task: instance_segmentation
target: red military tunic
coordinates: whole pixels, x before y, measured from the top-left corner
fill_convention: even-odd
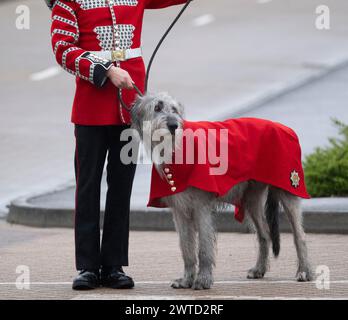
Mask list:
[[[84,125],[105,125],[130,124],[130,117],[127,111],[122,108],[118,100],[116,87],[109,81],[107,81],[106,72],[113,65],[111,61],[93,55],[89,51],[104,51],[120,49],[131,49],[141,47],[141,35],[144,10],[149,9],[163,8],[173,5],[185,3],[185,0],[58,0],[48,1],[52,8],[52,24],[51,28],[53,49],[58,63],[67,71],[76,76],[76,90],[71,119],[74,123]],[[144,86],[145,69],[142,56],[125,61],[117,62],[118,66],[128,71],[133,80],[143,92]],[[123,90],[123,98],[127,105],[135,100],[135,90]]]
[[[194,139],[193,151],[194,157],[194,163],[186,159],[187,149],[186,145],[187,137],[182,138],[184,160],[181,164],[177,161],[163,167],[163,178],[158,172],[153,165],[150,195],[148,206],[159,207],[165,207],[165,203],[161,202],[161,198],[182,192],[189,187],[193,187],[213,193],[218,197],[226,194],[233,186],[244,181],[253,180],[269,184],[287,191],[299,197],[309,198],[306,188],[301,160],[301,149],[297,135],[293,130],[281,124],[267,120],[251,118],[242,118],[216,122],[201,121],[197,122],[184,121],[184,129],[190,129],[197,134]],[[216,134],[217,156],[222,149],[218,148],[220,144],[220,129],[228,129],[227,140],[228,145],[227,152],[227,171],[221,175],[212,175],[210,169],[219,167],[218,163],[213,163],[207,155],[204,164],[198,162],[198,151],[206,149],[206,155],[208,148],[207,140],[198,138],[203,136],[208,137],[208,129],[215,129]],[[237,220],[242,221],[244,217],[243,209],[239,203],[233,203],[236,207],[235,216]],[[203,149],[199,149],[199,145],[204,143]]]

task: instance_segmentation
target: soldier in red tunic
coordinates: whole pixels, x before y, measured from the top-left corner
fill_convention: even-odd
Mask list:
[[[128,250],[130,198],[135,170],[135,164],[124,165],[120,159],[120,151],[125,142],[120,141],[121,131],[130,126],[130,117],[127,111],[122,108],[117,97],[117,88],[131,89],[134,81],[142,91],[144,87],[145,69],[141,49],[141,38],[142,22],[145,9],[155,9],[185,3],[185,0],[46,0],[52,11],[52,23],[51,30],[53,50],[57,61],[66,71],[76,76],[76,90],[71,119],[75,126],[76,147],[75,152],[76,195],[75,216],[75,229],[76,269],[81,272],[73,281],[73,289],[92,289],[101,285],[114,288],[130,288],[134,286],[133,280],[123,272],[122,266],[128,266]],[[107,192],[102,241],[100,244],[100,185],[106,156],[107,158]],[[132,90],[123,90],[123,99],[128,105],[134,100],[136,92]]]

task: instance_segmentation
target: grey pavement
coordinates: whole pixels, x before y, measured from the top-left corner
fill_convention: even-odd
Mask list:
[[[187,118],[192,120],[203,119],[216,119],[231,114],[276,94],[324,74],[348,58],[348,26],[346,22],[348,3],[343,0],[325,1],[331,10],[331,30],[321,31],[315,28],[315,9],[320,3],[316,0],[271,1],[263,4],[256,0],[222,0],[216,1],[200,0],[194,2],[166,41],[156,59],[151,78],[151,89],[168,91],[179,98],[187,107]],[[0,211],[6,215],[5,205],[15,198],[35,193],[41,193],[66,183],[73,178],[73,127],[69,122],[75,81],[72,76],[63,72],[54,77],[39,81],[31,81],[31,75],[56,65],[51,51],[49,37],[49,12],[42,1],[32,0],[12,1],[0,4],[0,25],[6,57],[0,60],[0,94],[1,98],[0,111]],[[150,55],[152,49],[179,8],[171,8],[166,10],[153,10],[146,13],[144,22],[143,43],[146,61]],[[31,11],[31,30],[16,30],[15,25],[15,7],[20,4],[28,5]],[[196,19],[208,14],[212,22],[198,27]],[[336,112],[333,106],[329,111]]]
[[[332,119],[336,118],[348,124],[348,92],[347,88],[348,80],[348,63],[346,66],[320,79],[310,83],[286,95],[277,98],[272,101],[247,112],[235,114],[235,116],[258,117],[280,122],[294,129],[298,135],[300,140],[303,154],[306,155],[314,151],[315,147],[321,147],[328,146],[328,137],[337,137],[338,130],[333,124]]]
[[[130,266],[124,269],[135,279],[136,287],[131,290],[118,290],[100,289],[90,292],[74,292],[71,288],[71,282],[76,273],[74,266],[74,238],[72,229],[41,229],[7,225],[4,221],[0,221],[0,262],[1,266],[0,281],[0,299],[138,299],[298,299],[348,299],[348,258],[347,251],[348,235],[320,235],[308,234],[307,239],[309,255],[316,275],[315,281],[308,283],[297,283],[294,276],[297,268],[295,250],[291,234],[281,234],[281,251],[278,259],[271,258],[270,269],[263,280],[251,281],[246,279],[246,272],[255,262],[257,255],[257,242],[254,234],[221,233],[218,237],[218,251],[216,267],[214,271],[215,283],[212,289],[203,291],[183,290],[170,289],[170,281],[179,277],[183,269],[177,235],[173,232],[130,232]],[[29,282],[29,289],[20,289],[19,279]],[[325,271],[329,271],[323,281],[317,277]],[[23,278],[24,272],[29,278]]]

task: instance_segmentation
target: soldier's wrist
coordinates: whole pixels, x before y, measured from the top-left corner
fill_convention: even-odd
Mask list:
[[[110,78],[116,70],[116,67],[114,66],[112,66],[107,70],[106,75],[109,79]]]

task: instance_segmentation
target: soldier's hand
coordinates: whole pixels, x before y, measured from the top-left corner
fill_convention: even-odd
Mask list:
[[[107,72],[108,77],[115,86],[122,89],[124,88],[129,89],[133,88],[133,81],[131,77],[128,72],[118,67],[112,66]]]

